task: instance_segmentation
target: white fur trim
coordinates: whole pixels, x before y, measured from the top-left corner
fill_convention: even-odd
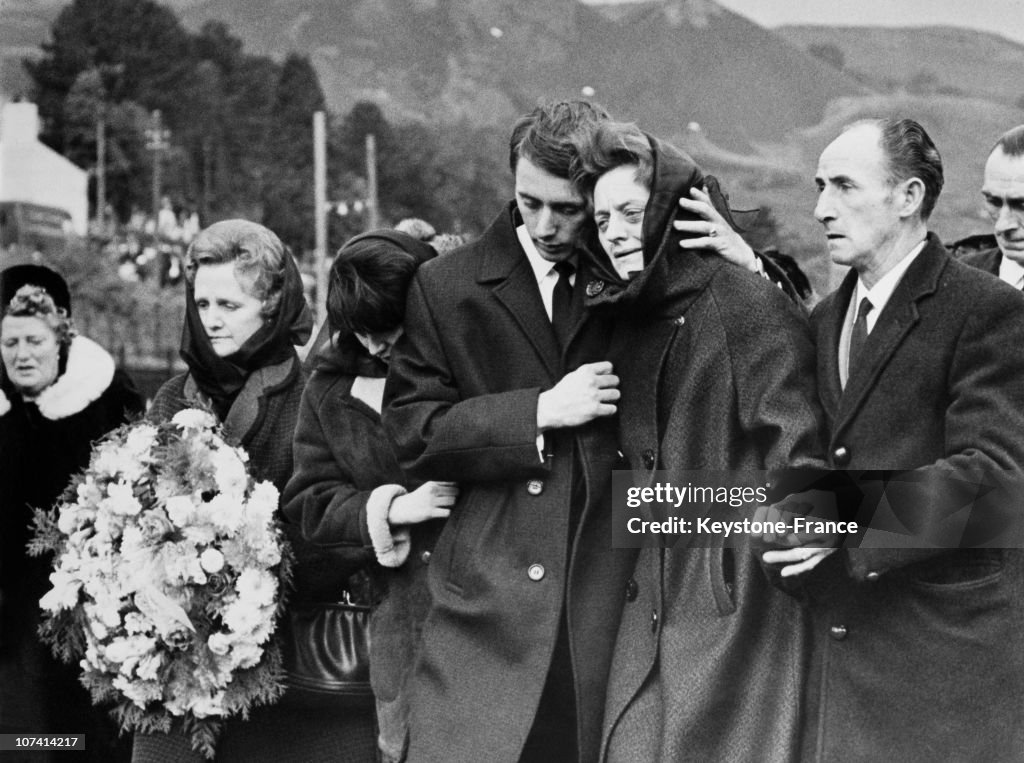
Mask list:
[[[10,410],[11,406],[10,402],[5,393],[0,389],[0,416],[4,415]]]
[[[110,387],[115,371],[115,364],[111,355],[97,343],[83,336],[76,336],[71,343],[65,372],[49,387],[44,390],[36,399],[37,406],[44,417],[51,420],[59,420],[80,412],[97,399]]]
[[[398,497],[406,494],[407,490],[398,484],[381,485],[372,491],[367,501],[366,511],[368,530],[378,562],[384,567],[397,568],[405,562],[410,552],[410,533],[407,527],[392,531],[388,516],[392,502]]]

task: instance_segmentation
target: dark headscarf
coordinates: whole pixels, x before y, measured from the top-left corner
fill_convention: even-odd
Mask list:
[[[329,341],[331,331],[329,321],[325,321],[310,351],[307,362],[321,368],[341,370],[363,376],[379,377],[386,374],[387,368],[385,363],[369,355],[351,332],[342,331],[332,346]],[[353,237],[338,251],[338,257],[351,254],[383,241],[412,256],[417,262],[417,267],[437,256],[437,252],[428,244],[406,233],[391,229],[377,229]]]
[[[609,261],[595,233],[587,242],[596,271],[603,282],[601,290],[590,288],[594,294],[587,299],[588,308],[654,314],[665,308],[673,313],[676,301],[693,291],[702,288],[706,280],[698,271],[721,266],[725,260],[705,250],[685,251],[678,244],[683,239],[702,235],[677,231],[672,223],[675,219],[702,220],[699,216],[683,211],[678,204],[682,197],[690,198],[691,189],[706,186],[713,205],[732,227],[737,227],[716,179],[703,173],[692,157],[671,145],[649,136],[654,166],[651,187],[651,194],[645,209],[642,230],[644,269],[627,281],[619,276]]]
[[[273,317],[265,322],[235,353],[223,358],[216,354],[203,326],[195,301],[193,278],[186,279],[186,313],[182,336],[180,354],[185,361],[199,389],[213,400],[217,410],[222,411],[229,407],[251,373],[255,370],[279,363],[295,355],[294,345],[303,345],[310,336],[313,324],[311,313],[304,297],[301,275],[291,255],[275,235],[256,223],[242,220],[228,220],[209,226],[200,236],[216,236],[236,256],[250,247],[267,245],[266,233],[270,234],[270,242],[281,250],[283,270],[278,309]]]

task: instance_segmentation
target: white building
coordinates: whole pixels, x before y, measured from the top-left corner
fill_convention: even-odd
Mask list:
[[[88,223],[88,176],[86,172],[39,141],[39,119],[37,105],[25,102],[6,102],[0,109],[0,203],[19,202],[64,210],[69,214],[73,232],[81,236],[86,235]]]

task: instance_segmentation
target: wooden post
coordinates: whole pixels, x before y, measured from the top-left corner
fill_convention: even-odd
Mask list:
[[[367,134],[365,141],[367,172],[367,196],[366,200],[367,210],[367,220],[368,230],[374,230],[381,227],[378,200],[376,145],[374,134]]]
[[[106,132],[105,115],[101,112],[97,122],[97,175],[96,198],[96,218],[101,235],[105,230],[106,168]],[[101,109],[105,108],[101,105]]]
[[[326,319],[326,302],[328,282],[327,263],[327,208],[326,185],[326,141],[325,112],[317,111],[313,116],[315,223],[315,243],[314,264],[316,288],[316,303],[315,308],[317,325],[322,325]]]

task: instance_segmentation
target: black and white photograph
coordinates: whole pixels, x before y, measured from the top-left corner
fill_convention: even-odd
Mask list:
[[[138,0],[0,0],[0,763],[881,763],[1024,763],[1024,0]]]

